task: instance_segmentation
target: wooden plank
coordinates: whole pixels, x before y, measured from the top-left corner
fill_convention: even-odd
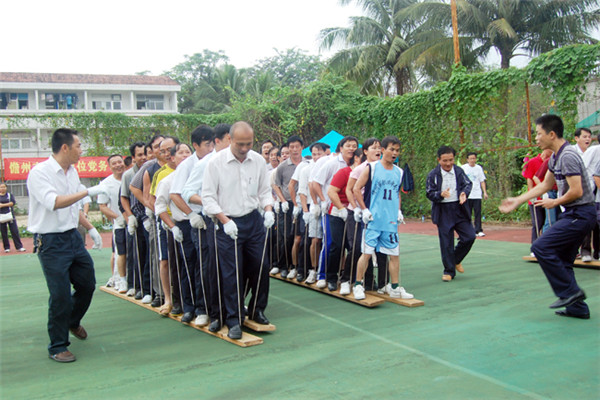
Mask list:
[[[573,264],[573,267],[577,267],[600,270],[600,261],[595,260],[590,262],[584,262],[577,258]],[[526,261],[535,262],[537,262],[537,258],[530,256],[523,256],[522,259]]]
[[[316,287],[316,284],[308,284],[304,282],[299,282],[295,279],[291,279],[283,278],[278,274],[274,275],[270,273],[270,277],[284,281],[293,284],[304,287],[348,301],[361,305],[368,308],[372,308],[385,303],[385,300],[369,294],[365,293],[366,296],[364,300],[355,300],[352,294],[346,295],[342,295],[339,293],[339,289],[333,292],[329,291],[327,288],[321,289]]]
[[[257,323],[256,321],[251,320],[247,317],[246,317],[244,322],[244,326],[256,332],[269,332],[274,331],[276,330],[276,326],[270,323],[266,325]]]
[[[227,336],[228,330],[227,326],[222,327],[220,331],[214,333],[209,331],[207,326],[199,327],[191,323],[182,323],[195,329],[237,345],[241,347],[247,347],[262,344],[264,339],[245,332],[242,333],[242,338],[238,340],[231,339]],[[125,294],[120,293],[111,288],[110,288],[101,285],[100,290],[104,292],[125,300],[152,311],[158,314],[159,312],[159,307],[155,308],[148,304],[144,304],[139,300],[135,300],[134,297],[130,297]],[[163,317],[168,318],[176,321],[181,322],[181,315],[169,315]]]
[[[388,302],[390,302],[411,308],[414,307],[424,306],[424,301],[416,299],[409,299],[393,298],[386,294],[381,294],[374,291],[368,291],[369,294],[379,298],[383,299]]]

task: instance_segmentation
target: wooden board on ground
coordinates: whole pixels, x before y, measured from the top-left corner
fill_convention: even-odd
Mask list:
[[[190,323],[184,323],[184,324],[208,334],[219,338],[242,347],[247,347],[262,344],[264,339],[245,332],[242,333],[242,338],[238,340],[231,339],[227,336],[228,332],[228,328],[225,325],[220,331],[213,333],[208,330],[208,326],[200,327]],[[102,291],[133,303],[137,305],[150,310],[158,314],[160,308],[155,308],[148,304],[144,304],[139,300],[135,300],[134,297],[130,297],[125,294],[120,293],[111,288],[101,286],[100,289]],[[168,318],[177,321],[181,323],[181,315],[173,315],[169,314]]]
[[[415,307],[424,306],[424,301],[416,299],[409,299],[393,298],[386,294],[381,294],[374,291],[367,291],[367,293],[374,296],[386,300],[384,301],[390,302],[404,306],[409,307]]]
[[[573,267],[579,267],[593,269],[600,269],[600,261],[596,260],[589,262],[584,262],[580,259],[576,259],[574,263],[573,262]],[[536,258],[532,256],[523,256],[522,259],[526,261],[534,262],[538,262]]]
[[[276,326],[270,323],[266,325],[262,324],[260,324],[246,317],[244,322],[244,326],[256,332],[269,332],[274,331],[276,330]]]
[[[321,289],[316,287],[316,284],[308,284],[304,282],[299,282],[295,279],[291,279],[283,278],[278,274],[274,275],[270,273],[270,277],[284,281],[293,284],[304,287],[323,293],[348,301],[370,308],[372,308],[384,303],[385,303],[385,300],[367,293],[365,294],[366,296],[364,300],[355,300],[352,294],[346,295],[341,295],[338,290],[331,292],[327,288]]]

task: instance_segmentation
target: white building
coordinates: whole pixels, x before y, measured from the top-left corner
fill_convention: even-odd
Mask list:
[[[13,116],[42,115],[57,113],[80,113],[109,112],[120,113],[130,116],[145,116],[155,114],[170,114],[177,113],[177,95],[181,88],[177,82],[166,76],[112,75],[63,74],[43,73],[22,73],[0,72],[0,129],[2,162],[5,158],[32,157],[47,157],[51,154],[50,139],[53,131],[42,126],[33,120],[24,127],[17,129],[9,129],[8,119]],[[25,181],[8,181],[9,191],[16,196],[26,196]],[[4,169],[4,161],[0,167]]]

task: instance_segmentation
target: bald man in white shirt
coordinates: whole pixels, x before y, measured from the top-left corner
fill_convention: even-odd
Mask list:
[[[252,296],[248,305],[249,318],[261,324],[270,323],[264,314],[268,299],[269,286],[268,269],[268,257],[265,250],[265,228],[270,229],[274,223],[274,215],[272,211],[272,199],[265,162],[261,155],[251,150],[254,140],[254,132],[250,125],[245,122],[237,122],[230,128],[231,146],[215,154],[209,162],[204,173],[202,191],[202,201],[206,215],[217,217],[219,228],[217,234],[218,260],[223,281],[223,291],[225,322],[229,329],[228,336],[232,339],[241,339],[242,333],[241,326],[245,317],[244,304],[244,286],[247,280]],[[264,221],[258,210],[259,208],[265,210]]]

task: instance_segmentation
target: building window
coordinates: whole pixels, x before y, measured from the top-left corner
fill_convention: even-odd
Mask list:
[[[28,196],[28,194],[25,180],[15,180],[11,181],[6,181],[7,187],[7,192],[13,194],[13,196],[18,197],[24,197]],[[17,207],[23,209],[24,207],[23,206],[19,207],[21,205],[17,203]]]
[[[97,110],[121,110],[121,94],[112,94],[110,95],[93,95],[92,98],[93,99],[92,104],[92,109]]]
[[[44,93],[40,95],[41,102],[45,102],[45,109],[78,109],[78,96],[74,93]]]
[[[12,110],[21,109],[28,109],[28,93],[12,93],[4,92],[0,94],[0,109],[14,109]]]
[[[33,143],[30,134],[26,133],[20,134],[3,134],[1,142],[2,148],[3,151],[18,150],[26,150],[34,148]]]
[[[161,95],[136,95],[136,106],[137,110],[164,110],[164,97]]]

